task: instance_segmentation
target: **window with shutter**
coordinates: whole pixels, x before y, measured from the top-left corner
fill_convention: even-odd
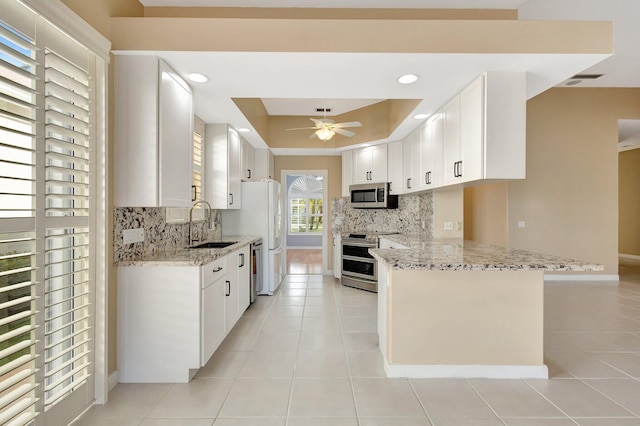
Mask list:
[[[35,417],[37,423],[52,425],[66,424],[93,400],[94,344],[95,227],[96,143],[95,81],[96,57],[92,52],[69,37],[30,8],[17,1],[5,1],[0,19],[0,424],[14,426],[30,424]],[[82,398],[67,398],[75,392]]]

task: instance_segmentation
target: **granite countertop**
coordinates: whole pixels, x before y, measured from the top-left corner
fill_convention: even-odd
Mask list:
[[[408,235],[399,234],[385,236],[384,238],[411,248],[407,249],[369,249],[372,255],[390,269],[437,270],[522,270],[529,271],[533,270],[546,271],[604,271],[603,265],[550,255],[509,248],[459,239],[429,239]]]
[[[169,251],[161,252],[133,259],[125,260],[117,263],[116,266],[199,266],[204,265],[263,238],[259,236],[224,236],[220,239],[208,241],[234,241],[238,242],[225,248],[203,249],[195,249],[183,248]],[[201,244],[201,241],[196,244]]]

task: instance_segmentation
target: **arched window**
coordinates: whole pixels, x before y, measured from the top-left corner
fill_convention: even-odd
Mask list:
[[[322,219],[323,211],[323,181],[321,176],[299,176],[291,185],[289,189],[289,233],[294,235],[314,233],[322,233],[323,227]]]

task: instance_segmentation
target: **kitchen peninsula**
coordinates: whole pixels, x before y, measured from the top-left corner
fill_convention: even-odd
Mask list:
[[[387,377],[433,378],[437,377],[548,378],[548,371],[543,360],[544,271],[602,271],[604,266],[580,261],[456,239],[423,239],[405,235],[390,235],[381,240],[381,248],[369,250],[378,261],[378,323],[379,345],[384,358]]]

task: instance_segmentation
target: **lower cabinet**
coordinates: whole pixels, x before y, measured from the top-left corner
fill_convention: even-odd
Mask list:
[[[123,383],[188,383],[200,367],[204,366],[249,305],[249,263],[249,245],[240,249],[203,266],[163,266],[151,265],[118,267],[117,338],[119,381]]]

